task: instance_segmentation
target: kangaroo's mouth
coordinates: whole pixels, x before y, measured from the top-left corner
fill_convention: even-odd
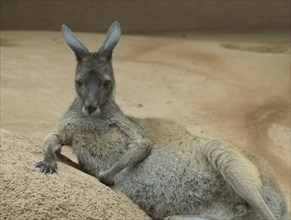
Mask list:
[[[101,109],[97,106],[83,106],[82,111],[86,116],[93,117],[99,116],[101,112]]]

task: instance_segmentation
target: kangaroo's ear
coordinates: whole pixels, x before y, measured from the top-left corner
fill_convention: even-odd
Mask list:
[[[108,60],[110,60],[112,56],[112,53],[114,49],[119,41],[121,34],[121,29],[120,25],[118,21],[115,21],[111,26],[108,31],[106,35],[105,41],[99,51],[99,54],[103,57]]]
[[[81,42],[77,37],[75,37],[71,30],[64,24],[62,26],[62,30],[64,38],[66,42],[73,51],[75,54],[77,58],[77,60],[82,60],[80,59],[84,56],[83,55],[89,52],[88,50]]]

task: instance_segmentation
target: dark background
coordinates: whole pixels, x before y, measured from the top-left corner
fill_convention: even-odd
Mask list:
[[[114,20],[119,20],[122,24],[123,32],[128,33],[141,33],[158,32],[179,31],[211,29],[285,29],[290,28],[290,1],[280,0],[202,0],[160,1],[156,0],[142,1],[134,1],[126,0],[114,1],[62,0],[20,0],[1,0],[1,30],[59,30],[63,22],[71,27],[76,31],[95,32],[104,32]]]

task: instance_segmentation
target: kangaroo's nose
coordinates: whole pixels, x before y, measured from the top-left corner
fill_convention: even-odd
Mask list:
[[[87,111],[90,115],[91,114],[97,110],[97,107],[95,106],[90,105],[88,106],[87,107]]]
[[[90,116],[98,116],[101,112],[101,110],[99,106],[97,105],[99,104],[91,103],[89,104],[85,104],[82,109],[82,111],[85,115]]]

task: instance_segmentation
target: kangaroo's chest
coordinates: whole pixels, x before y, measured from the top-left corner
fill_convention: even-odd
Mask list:
[[[101,126],[95,125],[88,126],[88,123],[84,126],[81,124],[76,127],[79,129],[79,132],[75,132],[75,134],[72,138],[72,147],[74,152],[78,158],[85,158],[82,160],[86,161],[86,157],[93,158],[96,162],[101,164],[102,169],[108,166],[110,166],[120,158],[126,151],[128,147],[128,138],[124,132],[116,125],[106,124]]]

